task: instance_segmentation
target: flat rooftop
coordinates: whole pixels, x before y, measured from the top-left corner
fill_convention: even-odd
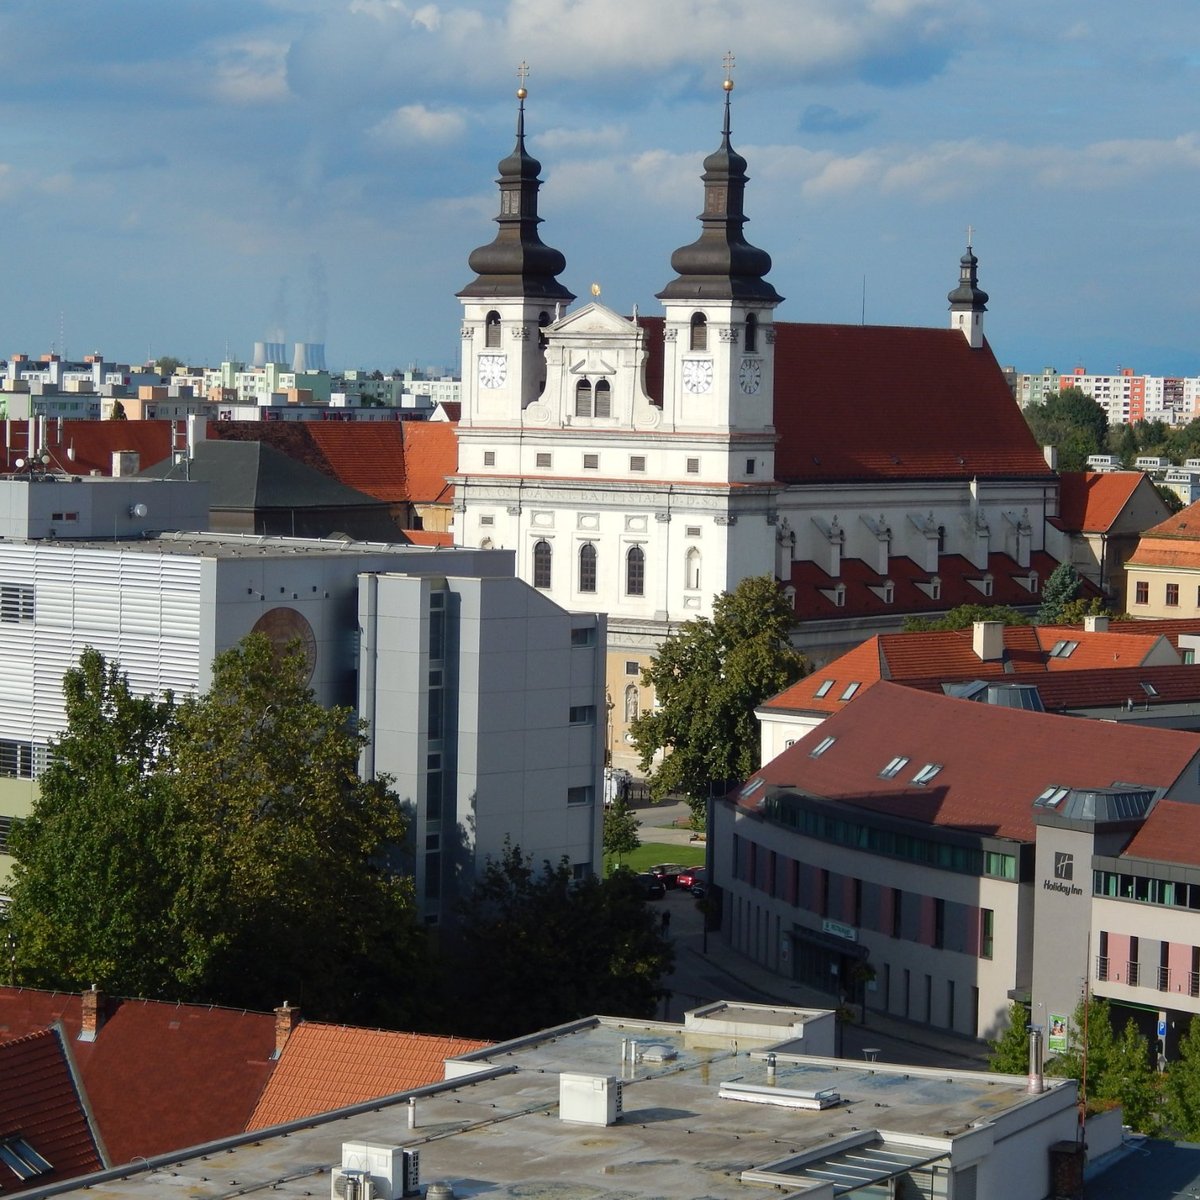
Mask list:
[[[108,551],[113,550],[212,558],[257,558],[262,557],[356,555],[425,556],[436,554],[445,557],[464,554],[503,555],[507,551],[433,547],[398,543],[358,541],[344,538],[311,538],[185,531],[164,533],[143,537],[136,536],[102,539],[74,539],[57,537],[52,540],[37,540],[34,544],[41,546],[64,546],[77,549]]]
[[[1026,1108],[1019,1125],[1074,1107],[1074,1083],[1049,1079],[1044,1095],[1027,1096],[1023,1077],[810,1058],[778,1049],[769,1063],[773,1040],[745,1032],[773,1024],[793,1047],[806,1022],[829,1014],[743,1005],[710,1006],[693,1026],[597,1017],[450,1060],[448,1073],[483,1072],[143,1164],[125,1178],[88,1177],[89,1194],[95,1198],[161,1196],[210,1198],[265,1192],[280,1197],[328,1196],[344,1142],[418,1149],[422,1189],[437,1180],[452,1184],[454,1196],[506,1200],[630,1200],[637,1197],[722,1200],[765,1194],[755,1183],[801,1192],[831,1172],[877,1172],[946,1161],[959,1137],[977,1144],[980,1127]],[[559,1113],[561,1073],[620,1080],[622,1117],[614,1124],[566,1122]],[[415,1096],[416,1127],[408,1128],[408,1096]],[[629,1042],[637,1041],[639,1058],[630,1064]],[[745,1172],[765,1173],[752,1181]]]

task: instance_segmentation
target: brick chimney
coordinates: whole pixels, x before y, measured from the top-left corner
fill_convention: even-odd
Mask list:
[[[301,1011],[299,1007],[291,1007],[285,999],[282,1005],[275,1009],[275,1045],[274,1058],[279,1059],[292,1031],[300,1021]]]
[[[104,996],[94,983],[90,989],[83,992],[81,999],[81,1022],[78,1040],[84,1042],[91,1042],[95,1041],[103,1021],[103,1008]]]

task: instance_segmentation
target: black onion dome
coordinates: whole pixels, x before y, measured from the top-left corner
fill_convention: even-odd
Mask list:
[[[743,236],[745,186],[748,181],[746,160],[732,148],[730,140],[730,90],[732,85],[727,82],[723,133],[720,148],[704,159],[704,211],[699,217],[703,230],[696,241],[675,251],[670,264],[679,276],[656,295],[661,299],[746,299],[778,304],[782,298],[764,277],[772,267],[771,258],[767,252],[749,244]]]
[[[969,245],[960,260],[960,274],[958,286],[948,293],[948,300],[953,307],[969,306],[972,311],[986,311],[986,305],[989,298],[988,294],[979,288],[977,275],[978,259],[973,253],[973,248]]]
[[[495,219],[500,229],[492,242],[473,251],[467,261],[478,277],[458,293],[458,297],[526,297],[571,303],[576,297],[555,278],[567,265],[561,252],[543,244],[536,229],[541,222],[537,209],[541,164],[524,147],[524,89],[521,88],[515,149],[499,163],[500,213]]]

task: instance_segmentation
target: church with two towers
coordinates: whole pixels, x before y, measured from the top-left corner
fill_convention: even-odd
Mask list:
[[[520,87],[515,148],[499,165],[498,232],[468,258],[475,278],[458,293],[462,306],[462,406],[458,437],[454,531],[457,545],[512,549],[519,576],[566,608],[608,613],[606,749],[613,766],[637,769],[627,726],[653,699],[639,680],[658,644],[683,621],[711,613],[713,597],[755,574],[776,576],[797,610],[799,645],[819,662],[877,632],[893,630],[911,613],[940,613],[961,603],[1033,604],[1056,561],[1045,549],[1045,522],[1057,514],[1058,480],[1027,427],[982,331],[988,296],[978,286],[976,256],[968,245],[950,301],[950,327],[938,329],[777,322],[782,298],[768,279],[772,258],[744,238],[747,161],[731,146],[731,79],[725,78],[721,145],[703,161],[703,205],[698,238],[674,251],[657,315],[621,315],[594,299],[581,306],[560,279],[567,262],[538,235],[539,162],[525,148],[525,87]]]

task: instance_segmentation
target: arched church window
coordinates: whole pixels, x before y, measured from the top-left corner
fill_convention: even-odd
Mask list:
[[[580,547],[579,560],[578,590],[582,593],[595,593],[597,584],[597,551],[595,545],[591,543],[585,543]]]
[[[698,548],[692,547],[687,552],[685,558],[685,589],[690,590],[699,590],[700,584],[701,555]]]
[[[595,384],[594,399],[595,406],[594,415],[598,418],[607,418],[611,416],[611,389],[608,380],[600,380]]]
[[[590,381],[582,379],[577,382],[575,393],[575,417],[591,418],[592,414],[593,395]]]
[[[939,554],[944,553],[946,548],[946,530],[944,525],[937,526],[937,550]]]
[[[690,337],[689,348],[693,351],[707,351],[707,321],[704,314],[697,312],[691,317],[690,328]]]
[[[752,313],[747,315],[745,327],[744,349],[746,353],[757,353],[758,329],[758,319],[756,315]]]
[[[551,585],[552,549],[546,540],[539,540],[533,547],[533,587],[541,589],[549,589]]]
[[[485,321],[485,348],[499,348],[501,344],[501,319],[499,313],[494,310],[487,314]]]
[[[628,725],[637,720],[639,713],[639,699],[637,685],[629,684],[625,690],[625,721]]]
[[[644,596],[645,578],[645,555],[640,546],[633,546],[628,550],[626,558],[626,594],[633,596]]]

